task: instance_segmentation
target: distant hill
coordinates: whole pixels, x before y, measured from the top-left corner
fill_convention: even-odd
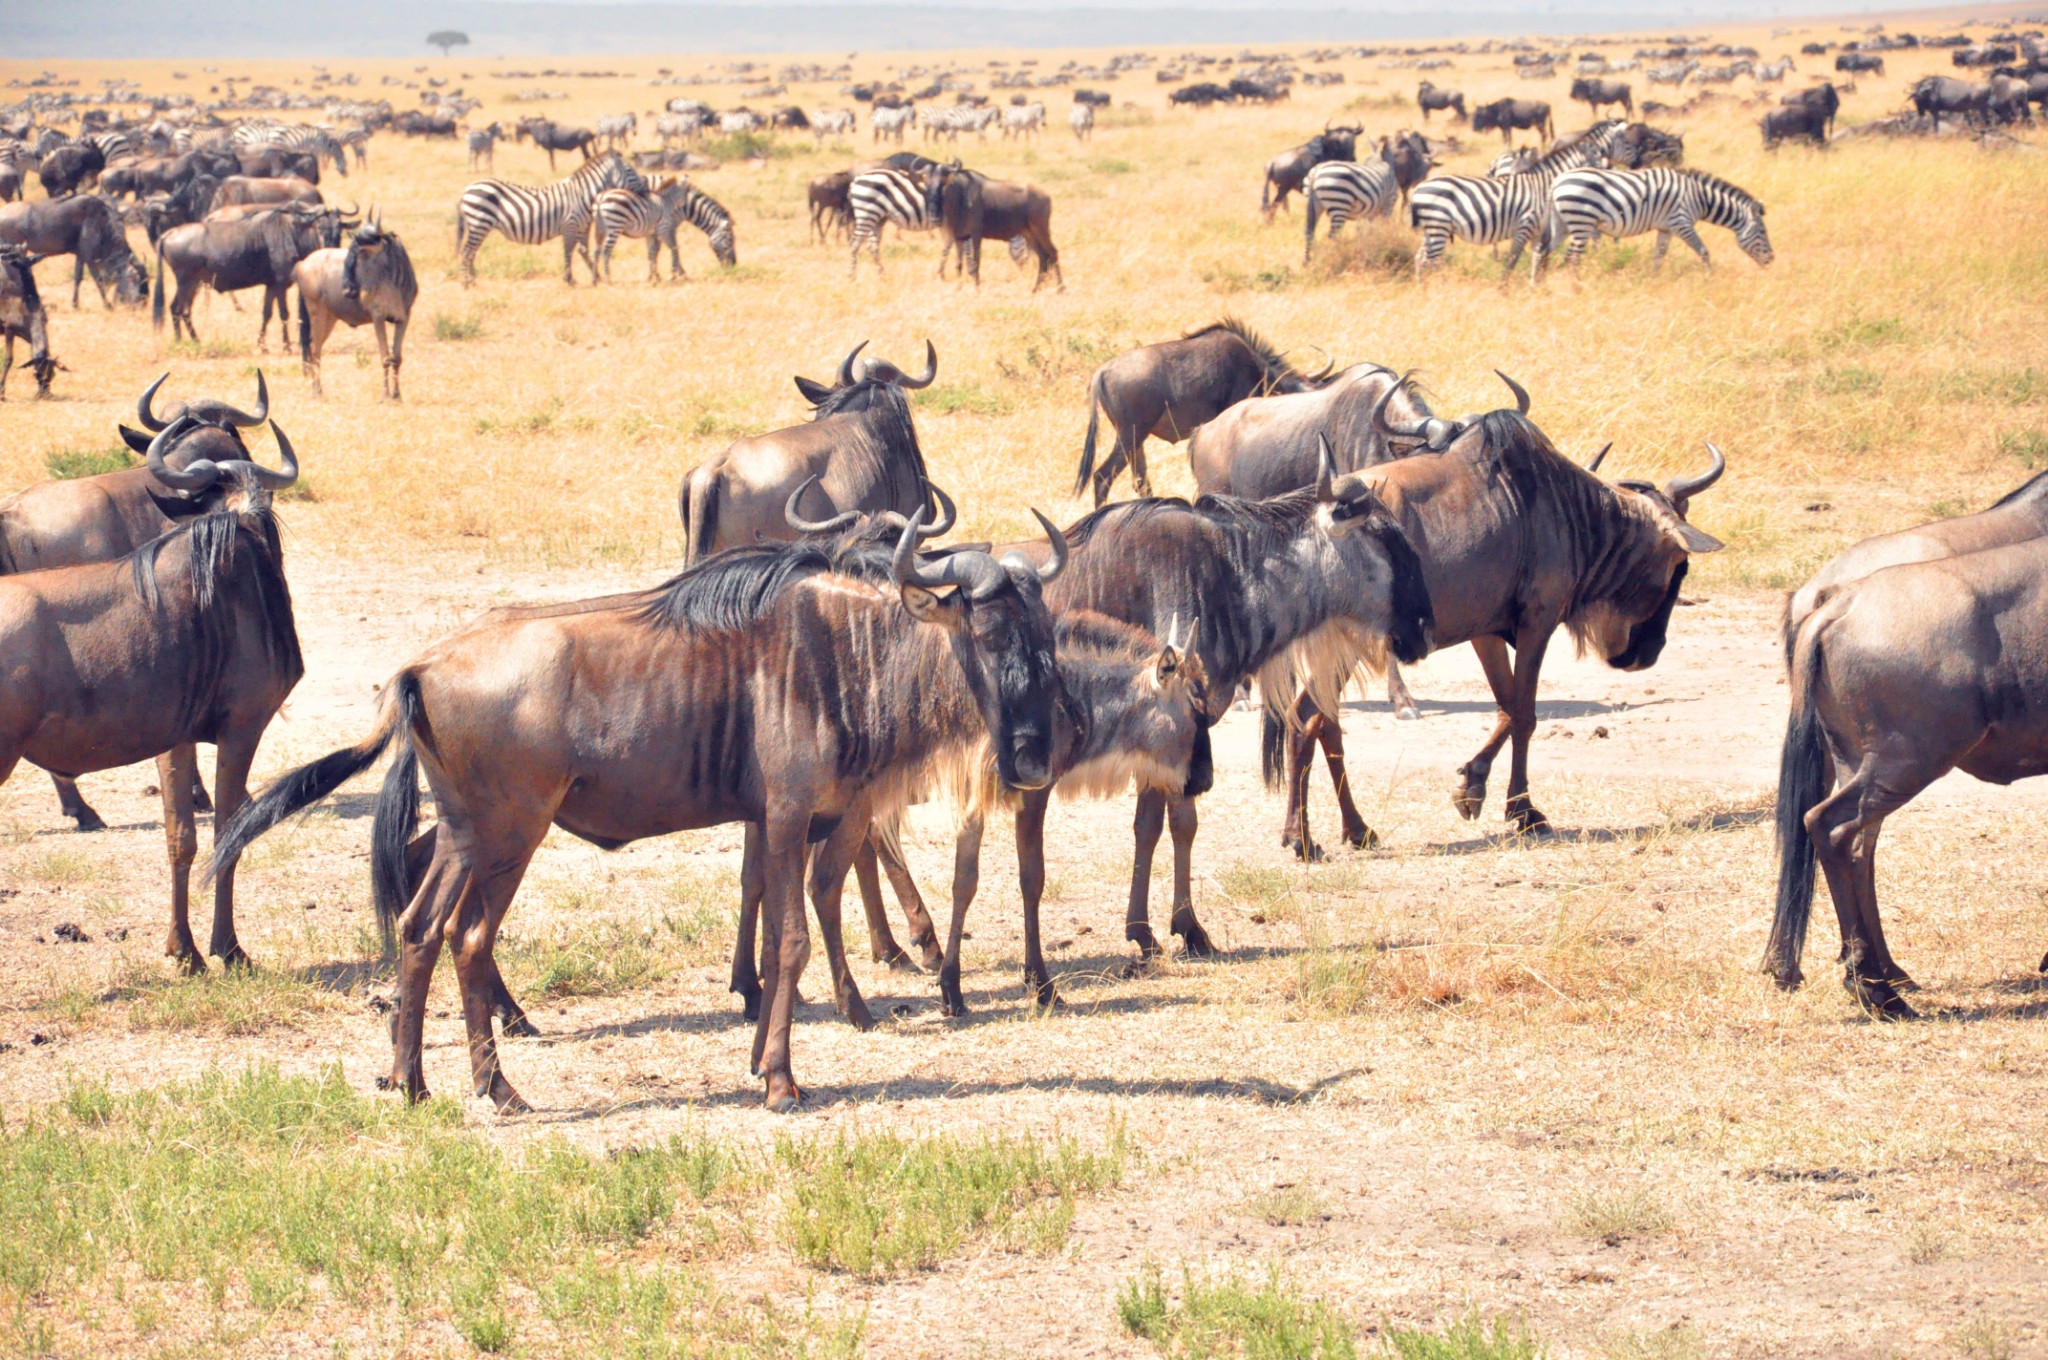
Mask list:
[[[855,50],[1139,46],[1384,41],[1489,34],[1658,30],[1770,16],[1784,8],[1773,0],[1628,5],[1617,0],[1566,0],[1566,7],[1470,8],[1472,0],[1451,0],[1392,12],[1351,8],[1197,7],[1009,8],[984,4],[868,5],[501,3],[494,0],[357,0],[339,5],[290,0],[56,0],[0,0],[0,55],[9,58],[408,57],[441,60],[424,42],[431,29],[460,29],[473,39],[453,60],[479,61],[494,57],[795,51],[833,53]]]

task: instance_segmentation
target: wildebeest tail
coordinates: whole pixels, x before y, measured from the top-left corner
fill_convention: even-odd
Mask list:
[[[684,566],[694,565],[708,555],[715,540],[717,511],[716,479],[699,467],[686,476],[680,508],[685,536]]]
[[[1806,815],[1828,795],[1832,774],[1813,693],[1820,665],[1820,638],[1826,622],[1818,616],[1807,619],[1796,644],[1790,686],[1791,706],[1782,750],[1776,816],[1779,874],[1776,911],[1763,965],[1786,988],[1797,984],[1814,895],[1817,852],[1805,824]]]
[[[1270,198],[1270,192],[1272,184],[1272,176],[1270,168],[1263,175],[1260,199],[1260,207],[1263,212],[1269,212],[1271,207]]]
[[[1090,399],[1090,416],[1078,471],[1072,494],[1078,497],[1085,491],[1094,471],[1098,438],[1101,401],[1100,378],[1100,373],[1091,382],[1089,391]]]
[[[1280,788],[1286,771],[1288,736],[1285,720],[1271,705],[1262,705],[1261,752],[1261,769],[1266,786],[1270,789]]]
[[[297,307],[298,313],[299,345],[303,364],[311,364],[310,329],[310,318],[303,285],[299,290]]]
[[[154,328],[160,330],[164,323],[165,305],[164,282],[164,264],[161,234],[155,243],[156,265],[152,304],[152,319]]]
[[[419,817],[418,756],[415,737],[425,722],[418,677],[408,669],[394,680],[398,748],[378,796],[373,817],[371,863],[373,904],[386,952],[395,948],[395,925],[413,893],[407,851],[417,831]]]

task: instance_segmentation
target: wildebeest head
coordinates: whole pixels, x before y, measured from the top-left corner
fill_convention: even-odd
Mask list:
[[[926,370],[914,379],[886,359],[869,359],[857,366],[858,355],[868,342],[863,340],[843,359],[834,383],[829,386],[798,375],[794,379],[799,390],[814,407],[814,419],[843,411],[866,410],[866,400],[884,385],[911,390],[927,388],[936,377],[936,348],[928,339]]]
[[[1723,543],[1691,525],[1686,519],[1690,499],[1713,485],[1725,471],[1725,458],[1712,443],[1707,444],[1713,460],[1704,472],[1672,479],[1662,487],[1645,481],[1625,480],[1616,484],[1626,504],[1649,529],[1640,538],[1631,588],[1567,621],[1581,645],[1593,647],[1613,668],[1630,671],[1645,670],[1656,663],[1666,640],[1669,620],[1688,569],[1690,554],[1718,551]]]
[[[144,431],[118,426],[125,443],[137,453],[145,455],[154,474],[159,467],[184,471],[202,463],[215,468],[250,460],[240,431],[262,425],[268,417],[267,387],[260,369],[257,378],[258,408],[250,414],[217,399],[205,398],[175,405],[163,414],[153,411],[154,398],[169,376],[166,372],[146,388],[137,402],[137,415]],[[183,501],[200,498],[213,483],[195,484],[157,473],[157,480]]]
[[[1042,584],[1058,577],[1069,557],[1068,543],[1059,528],[1034,510],[1052,545],[1048,565],[1038,568],[1017,553],[998,561],[984,552],[957,552],[928,565],[917,561],[916,540],[927,515],[922,507],[906,524],[894,553],[893,572],[905,610],[918,621],[945,629],[991,738],[998,776],[1009,789],[1036,789],[1050,782],[1062,752],[1056,749],[1056,710],[1067,709],[1055,661],[1051,620],[1041,595]]]
[[[1395,393],[1407,387],[1413,373],[1404,373],[1381,394],[1371,413],[1371,428],[1387,440],[1391,449],[1394,440],[1419,441],[1420,447],[1438,453],[1446,451],[1452,442],[1482,417],[1476,414],[1452,421],[1431,415],[1408,423],[1387,418],[1386,409]],[[1494,370],[1516,398],[1518,414],[1526,417],[1531,409],[1530,395],[1513,379],[1500,370]]]
[[[1317,522],[1340,549],[1347,543],[1366,550],[1353,556],[1355,563],[1367,576],[1385,572],[1387,589],[1361,589],[1358,599],[1387,601],[1387,617],[1362,620],[1385,639],[1388,648],[1399,662],[1415,663],[1431,651],[1435,617],[1421,560],[1398,520],[1392,515],[1370,484],[1356,473],[1337,477],[1334,452],[1326,435],[1318,434],[1319,473],[1315,488]]]
[[[213,508],[240,515],[263,515],[268,513],[275,492],[292,486],[299,478],[299,467],[294,451],[281,427],[273,426],[283,470],[266,469],[246,456],[224,459],[194,458],[179,469],[166,460],[171,449],[181,443],[188,431],[202,424],[191,415],[181,414],[154,437],[146,452],[147,467],[159,482],[186,499],[209,498]]]

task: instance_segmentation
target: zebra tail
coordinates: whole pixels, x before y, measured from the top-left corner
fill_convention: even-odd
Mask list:
[[[1090,384],[1090,416],[1084,439],[1083,449],[1072,494],[1077,497],[1083,493],[1093,473],[1097,454],[1101,397],[1099,373]]]

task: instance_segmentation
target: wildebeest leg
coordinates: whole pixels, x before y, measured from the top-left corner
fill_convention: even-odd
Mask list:
[[[933,922],[915,882],[903,858],[893,826],[885,832],[871,830],[870,841],[882,869],[889,879],[909,929],[911,943],[918,946],[925,970],[936,970],[942,962],[942,952]]]
[[[1355,848],[1368,848],[1377,843],[1377,837],[1363,818],[1354,801],[1349,783],[1341,724],[1335,715],[1319,715],[1315,735],[1322,748],[1340,813],[1343,841]]]
[[[79,310],[80,306],[80,297],[85,269],[85,262],[82,252],[74,252],[74,280],[73,303],[74,311]]]
[[[409,318],[403,318],[391,323],[393,332],[391,349],[388,364],[390,396],[393,401],[402,401],[401,374],[403,359],[403,340],[409,324]],[[382,338],[382,324],[378,329],[380,343]]]
[[[754,1045],[754,1069],[764,1080],[766,1106],[774,1112],[794,1110],[802,1099],[801,1089],[794,1080],[791,1062],[790,1036],[797,986],[810,952],[802,895],[805,839],[810,820],[808,806],[791,799],[769,810],[761,834],[763,877],[762,934],[776,966],[762,978],[763,992]]]
[[[1402,721],[1419,720],[1419,711],[1400,671],[1399,664],[1389,659],[1388,664],[1387,686],[1388,698],[1396,719]]]
[[[171,872],[171,921],[165,954],[176,959],[182,971],[191,975],[205,972],[207,967],[192,935],[189,922],[190,867],[196,855],[196,834],[191,803],[191,788],[196,766],[196,749],[188,743],[171,749],[157,758],[160,791],[162,796],[167,854]]]
[[[741,909],[734,951],[730,990],[743,998],[743,1016],[750,1021],[759,1019],[762,990],[761,978],[755,964],[755,942],[762,901],[764,874],[761,858],[760,831],[757,823],[749,822],[745,824],[740,882],[741,892]]]
[[[1456,772],[1462,781],[1453,795],[1453,805],[1465,820],[1477,819],[1483,807],[1487,781],[1494,758],[1508,739],[1511,728],[1509,709],[1513,686],[1513,673],[1505,642],[1492,636],[1473,639],[1472,646],[1480,661],[1497,705],[1496,727],[1480,751]]]
[[[503,985],[494,963],[493,950],[497,929],[523,875],[525,861],[520,859],[474,891],[465,894],[441,931],[453,957],[459,985],[472,1067],[473,1094],[490,1097],[499,1114],[525,1113],[531,1109],[502,1073],[492,1026],[496,990]]]
[[[1874,887],[1875,829],[1892,807],[1881,804],[1875,786],[1875,758],[1867,755],[1852,775],[1827,798],[1806,813],[1805,824],[1835,904],[1842,942],[1841,959],[1844,966],[1844,986],[1859,1002],[1884,1018],[1912,1018],[1915,1013],[1874,966],[1882,946],[1870,938],[1865,924],[1877,916],[1874,894],[1865,910],[1861,891],[1866,880]]]
[[[1315,739],[1310,726],[1314,709],[1304,693],[1297,701],[1294,717],[1287,730],[1286,774],[1288,801],[1283,823],[1282,845],[1295,851],[1298,857],[1309,863],[1319,862],[1325,857],[1313,841],[1308,809],[1310,789],[1311,758]]]
[[[457,917],[463,899],[474,894],[473,873],[466,854],[449,849],[444,837],[424,878],[397,924],[400,952],[397,1005],[392,1018],[393,1066],[386,1084],[402,1091],[409,1101],[420,1102],[429,1097],[423,1071],[423,1031],[427,996],[433,970],[442,945],[444,921]]]
[[[1141,498],[1153,495],[1145,460],[1145,445],[1148,429],[1130,425],[1128,449],[1124,445],[1126,426],[1118,425],[1119,448],[1108,470],[1113,478],[1115,465],[1120,460],[1127,460],[1131,468],[1135,494]]]
[[[260,727],[254,735],[224,732],[216,748],[215,819],[216,837],[247,799],[246,781],[261,732]],[[234,897],[235,861],[214,865],[214,911],[209,952],[228,966],[246,966],[251,962],[239,944],[234,919]],[[193,764],[193,779],[196,783],[196,752]]]
[[[1142,959],[1149,959],[1162,952],[1149,925],[1149,888],[1153,856],[1163,828],[1166,806],[1165,794],[1156,790],[1144,790],[1139,793],[1134,821],[1134,860],[1126,924],[1126,939],[1139,945]]]
[[[63,815],[75,819],[76,829],[82,832],[91,832],[105,829],[106,824],[97,812],[84,801],[75,780],[61,775],[52,775],[60,803],[60,810]]]
[[[855,854],[853,867],[869,933],[872,960],[898,971],[916,972],[908,954],[897,942],[890,927],[881,893],[876,853],[871,835]]]
[[[1857,902],[1863,937],[1868,943],[1863,972],[1863,977],[1888,983],[1895,988],[1911,989],[1917,986],[1890,953],[1883,931],[1877,900],[1875,876],[1875,850],[1882,829],[1884,813],[1873,816],[1866,815],[1866,826],[1857,838],[1855,849]]]
[[[372,318],[373,333],[380,352],[380,364],[383,392],[388,399],[393,396],[394,371],[388,341],[386,322],[381,318]],[[318,390],[316,382],[316,395]]]
[[[1536,724],[1535,706],[1541,667],[1549,638],[1548,630],[1523,629],[1518,634],[1514,660],[1512,696],[1508,711],[1511,721],[1511,766],[1505,813],[1512,830],[1523,833],[1548,832],[1548,819],[1533,805],[1528,792],[1528,755]]]
[[[1051,791],[1042,789],[1026,793],[1017,812],[1015,829],[1018,857],[1019,882],[1023,906],[1025,984],[1037,1006],[1047,1007],[1058,1004],[1058,998],[1042,954],[1039,915],[1045,880],[1044,822]]]
[[[1185,953],[1191,957],[1212,957],[1217,951],[1195,916],[1191,893],[1191,866],[1192,848],[1198,826],[1198,815],[1195,799],[1175,796],[1167,800],[1168,822],[1173,840],[1174,866],[1174,903],[1171,921],[1171,932],[1182,936]]]
[[[969,1014],[960,990],[961,948],[967,911],[978,888],[980,849],[985,823],[981,815],[973,815],[962,825],[956,838],[951,914],[944,959],[938,972],[943,1014],[951,1018]]]

